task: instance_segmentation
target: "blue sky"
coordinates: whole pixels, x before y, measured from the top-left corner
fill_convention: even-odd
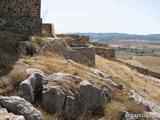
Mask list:
[[[77,32],[101,32],[105,33],[116,32],[122,33],[137,34],[160,34],[160,0],[42,0],[42,8],[41,12],[42,12],[43,23],[52,23],[55,25],[55,29],[56,33]]]

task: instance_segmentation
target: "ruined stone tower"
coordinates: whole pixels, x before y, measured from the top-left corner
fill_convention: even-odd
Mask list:
[[[40,18],[41,4],[41,0],[0,0],[0,30],[8,30],[14,32],[26,34],[35,35],[41,35],[42,33],[42,19]]]

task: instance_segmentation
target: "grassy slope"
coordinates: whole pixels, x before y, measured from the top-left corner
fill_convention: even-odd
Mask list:
[[[105,114],[104,120],[105,119],[119,118],[120,114],[119,113],[120,110],[126,110],[130,111],[134,113],[140,113],[144,110],[144,106],[137,105],[131,100],[129,100],[128,95],[128,94],[131,89],[136,89],[139,94],[143,94],[144,97],[151,100],[156,103],[160,103],[160,95],[159,97],[160,91],[159,87],[160,88],[155,82],[151,81],[150,77],[149,76],[145,76],[140,74],[135,71],[133,71],[129,68],[116,62],[105,59],[99,56],[96,56],[96,69],[100,69],[108,75],[112,76],[112,80],[116,82],[117,83],[122,83],[126,85],[127,87],[126,89],[121,91],[113,87],[113,89],[119,93],[119,95],[115,95],[113,101],[104,105],[105,111],[104,110]],[[64,60],[59,56],[51,53],[45,50],[43,55],[42,55],[30,57],[22,56],[21,57],[16,59],[22,61],[30,65],[29,67],[20,66],[14,65],[12,65],[12,68],[8,74],[7,73],[8,77],[3,79],[0,79],[1,83],[0,90],[0,94],[7,94],[12,95],[16,94],[16,89],[20,82],[24,80],[28,77],[25,72],[26,69],[30,67],[31,68],[38,68],[42,69],[45,73],[46,74],[50,74],[60,72],[64,72],[73,74],[87,79],[92,82],[99,84],[103,82],[98,79],[93,77],[91,78],[89,72],[90,72],[87,66],[78,64],[78,66],[77,67],[73,67],[70,62]],[[51,120],[56,119],[55,115],[49,115],[44,112],[43,111],[45,118],[46,116],[46,120]],[[69,85],[65,85],[63,88],[64,91],[71,88],[75,87],[76,88],[73,83]],[[8,91],[13,90],[11,93]],[[72,80],[74,81],[72,82],[78,82],[76,81]],[[107,84],[109,83],[105,83],[103,84]]]

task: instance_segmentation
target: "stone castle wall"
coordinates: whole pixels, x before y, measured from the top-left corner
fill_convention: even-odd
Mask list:
[[[40,17],[41,4],[41,0],[1,0],[0,3],[0,30],[8,30],[14,32],[26,34],[37,35],[41,35],[42,33],[42,20]]]
[[[114,59],[115,57],[115,50],[113,48],[105,47],[96,47],[95,50],[96,54],[101,56],[107,59]]]
[[[79,44],[77,45],[73,45],[71,52],[70,50],[70,55],[71,59],[82,64],[85,64],[91,67],[95,66],[95,47],[93,45],[85,44]],[[79,53],[84,56],[80,56],[82,57],[80,59],[79,57],[79,61],[78,59],[77,61],[75,56],[79,56]],[[80,60],[81,59],[82,59],[84,60]]]
[[[56,37],[55,33],[54,24],[42,24],[42,32],[44,37]]]
[[[62,38],[66,40],[66,41],[69,45],[76,44],[85,44],[89,42],[89,36],[82,36],[74,34],[57,34],[55,35],[59,38]]]
[[[83,55],[87,57],[91,62],[92,63],[94,64],[90,65],[91,66],[95,66],[95,47],[91,45],[85,44],[81,44],[83,45],[78,45],[73,47],[73,49],[78,51]]]

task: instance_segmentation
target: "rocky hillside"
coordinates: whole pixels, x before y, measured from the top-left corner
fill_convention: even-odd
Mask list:
[[[146,75],[141,74],[119,62],[113,61],[114,56],[112,53],[109,57],[103,56],[107,50],[106,46],[100,47],[105,51],[99,52],[95,52],[98,45],[94,44],[94,46],[85,42],[85,44],[80,42],[82,39],[80,35],[78,38],[73,37],[71,38],[35,37],[31,37],[3,31],[0,35],[0,40],[2,41],[0,44],[0,55],[1,59],[0,66],[0,76],[1,74],[0,83],[0,119],[21,120],[62,120],[60,119],[69,120],[137,120],[141,119],[145,120],[158,119],[160,116],[160,80]],[[75,42],[76,40],[81,43]]]

